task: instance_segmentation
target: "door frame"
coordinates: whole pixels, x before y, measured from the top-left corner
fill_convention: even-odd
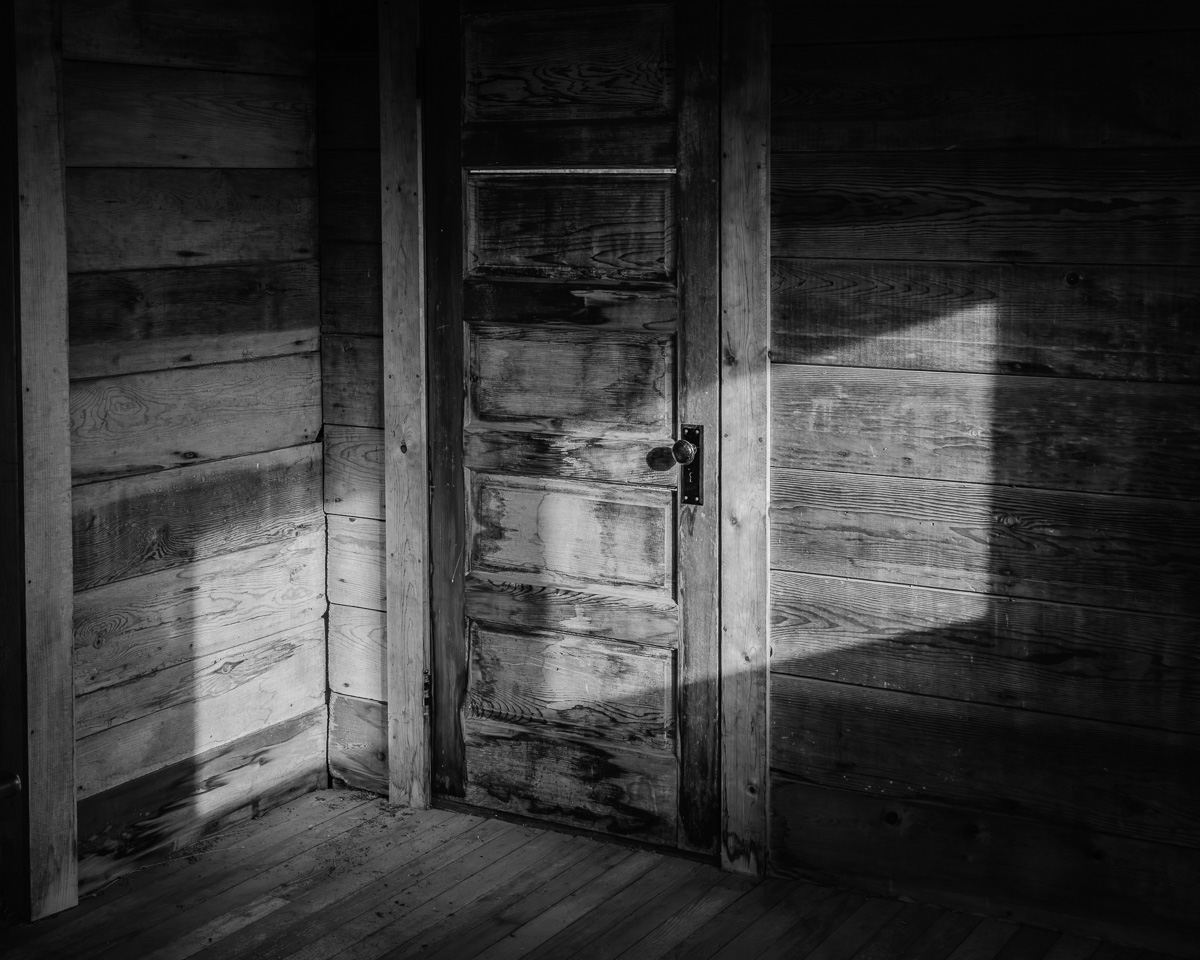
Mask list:
[[[769,145],[770,41],[768,0],[721,3],[719,288],[720,348],[719,561],[721,860],[727,870],[760,875],[765,872],[768,834],[769,580]],[[389,794],[391,802],[423,809],[432,802],[432,696],[445,695],[432,671],[431,523],[463,521],[435,517],[432,477],[446,442],[431,443],[429,413],[440,397],[448,397],[443,422],[461,421],[461,388],[461,369],[427,369],[431,343],[436,346],[438,306],[427,303],[425,241],[426,193],[420,84],[436,82],[438,64],[421,65],[422,0],[380,0],[381,170],[386,552]],[[431,189],[427,204],[457,209],[457,191]],[[450,278],[462,266],[451,254],[432,269]]]

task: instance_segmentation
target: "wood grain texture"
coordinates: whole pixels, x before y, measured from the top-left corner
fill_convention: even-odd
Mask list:
[[[79,805],[80,831],[80,889],[85,895],[150,862],[159,861],[212,832],[261,814],[302,794],[325,786],[328,779],[325,763],[326,711],[322,706],[292,719],[253,733],[81,801]]]
[[[674,759],[655,751],[641,750],[606,741],[570,738],[497,721],[465,718],[464,731],[467,742],[466,798],[469,802],[598,832],[610,832],[651,842],[673,843],[676,835],[677,775]]]
[[[328,753],[330,776],[350,787],[386,796],[389,788],[388,767],[387,704],[376,701],[347,696],[332,691],[330,698]]]
[[[984,375],[777,364],[771,370],[772,464],[777,467],[799,465],[815,470],[936,479],[1189,500],[1200,496],[1192,479],[1200,469],[1200,429],[1194,416],[1200,409],[1200,389],[1193,385],[1165,385],[1037,377],[999,378]]]
[[[468,277],[547,277],[568,280],[604,279],[611,280],[672,281],[676,273],[675,179],[665,174],[565,174],[538,176],[471,174],[466,180],[466,264]]]
[[[675,720],[674,655],[668,650],[658,647],[557,634],[505,631],[472,623],[469,628],[469,681],[464,710],[468,717],[533,727],[558,727],[583,737],[633,744],[669,752],[674,748]]]
[[[675,290],[653,287],[573,285],[555,285],[507,280],[494,281],[476,279],[463,284],[464,314],[467,320],[609,329],[621,331],[638,331],[669,334],[677,329],[678,295]]]
[[[284,75],[310,75],[313,69],[313,0],[257,0],[253,5],[231,0],[63,0],[63,55],[72,59],[231,70]]]
[[[1178,148],[1200,145],[1193,105],[1200,89],[1195,37],[1184,32],[989,39],[878,44],[810,45],[777,48],[772,79],[772,146],[776,151],[1098,148]]]
[[[981,152],[775,154],[772,158],[771,199],[772,251],[775,256],[905,260],[909,259],[1118,263],[1193,266],[1200,255],[1200,194],[1190,176],[1200,158],[1193,150],[1169,151],[1106,151],[1090,154],[1086,165],[1071,151],[999,154]]]
[[[1091,604],[1114,608],[1194,617],[1198,616],[1192,544],[1200,533],[1200,518],[1193,504],[1150,499],[1012,489],[1006,487],[777,469],[772,472],[772,564],[779,569],[963,590],[977,593]]]
[[[74,596],[74,684],[76,696],[122,683],[268,636],[296,629],[319,618],[325,609],[324,572],[325,539],[323,530],[313,530],[297,538],[227,554],[81,591]]]
[[[321,294],[320,317],[323,331],[329,333],[364,334],[377,336],[382,333],[382,276],[381,247],[375,244],[361,243],[321,242]]]
[[[575,121],[549,122],[524,119],[466,124],[463,129],[464,165],[471,169],[498,167],[552,167],[557,166],[618,167],[623,166],[674,167],[677,159],[676,125],[668,121],[658,120]]]
[[[772,679],[772,767],[817,784],[910,799],[920,799],[1067,825],[1085,826],[1106,833],[1193,848],[1200,847],[1200,824],[1195,786],[1176,774],[1200,756],[1200,737],[1089,720],[1039,714],[776,674]]]
[[[1200,660],[1194,648],[1196,620],[1011,598],[1003,598],[860,580],[845,580],[776,571],[771,575],[772,670],[781,673],[944,698],[1191,733],[1200,732],[1195,716],[1200,687]]]
[[[602,10],[477,14],[468,17],[464,23],[465,121],[539,118],[543,120],[666,115],[674,106],[674,39],[670,6],[649,4],[624,8],[617,18]]]
[[[641,644],[652,644],[669,647],[678,644],[679,607],[672,599],[650,599],[606,596],[585,591],[527,584],[516,584],[472,574],[466,581],[466,613],[471,619],[499,626],[520,623],[534,630],[560,631],[575,635],[629,640]]]
[[[279,659],[268,669],[250,679],[214,692],[212,696],[174,702],[155,712],[80,739],[76,746],[76,795],[80,800],[240,738],[249,729],[263,729],[312,711],[325,703],[324,632],[320,622],[281,644]]]
[[[326,241],[379,243],[381,239],[380,154],[377,150],[331,150],[321,149],[319,163],[321,240]]]
[[[386,625],[384,612],[330,603],[328,611],[328,681],[330,690],[342,695],[383,702],[388,702]]]
[[[722,867],[739,873],[760,874],[766,869],[769,798],[768,759],[769,689],[768,591],[769,587],[769,391],[770,301],[769,273],[772,212],[769,207],[770,57],[770,8],[766,0],[752,0],[736,8],[722,7],[720,300],[721,320],[721,538],[720,543]]]
[[[164,470],[176,466],[301,445],[315,440],[320,430],[320,386],[317,354],[310,353],[262,360],[76,381],[71,388],[71,447],[74,482],[79,483]]]
[[[664,439],[672,436],[674,422],[673,383],[676,370],[672,339],[657,335],[473,324],[469,329],[468,364],[469,389],[467,430],[473,427],[501,428],[506,426],[570,434],[631,434]]]
[[[905,895],[969,911],[992,910],[1002,902],[1009,918],[1089,936],[1115,937],[1156,949],[1190,949],[1198,919],[1193,892],[1200,880],[1192,851],[1104,834],[1080,827],[1037,823],[1015,816],[827,788],[776,775],[773,785],[773,864],[783,873],[822,882],[847,882],[884,896]]]
[[[107,63],[67,62],[64,67],[64,127],[66,163],[74,167],[189,167],[294,168],[314,166],[315,135],[314,124],[315,93],[311,79]]]
[[[317,67],[318,137],[322,149],[380,150],[380,66],[378,56],[367,55],[351,57],[321,57]]]
[[[385,525],[382,521],[330,515],[328,519],[328,592],[330,602],[380,611],[386,610]]]
[[[1131,265],[1073,264],[909,262],[777,258],[772,260],[772,357],[778,362],[1153,381],[1194,382],[1200,377],[1200,308],[1192,294],[1200,280],[1200,272],[1193,268]]]
[[[372,427],[346,427],[332,424],[325,427],[325,482],[324,486],[325,508],[327,513],[383,520],[385,500],[384,475],[385,467],[384,434],[382,430]]]
[[[326,424],[379,428],[383,427],[383,343],[379,338],[327,334],[322,337],[322,375],[323,419]]]
[[[643,440],[627,437],[591,437],[517,430],[469,430],[464,437],[464,465],[473,470],[539,476],[615,481],[671,487],[676,487],[678,475],[670,451],[672,439],[666,432],[659,440]],[[604,413],[603,408],[586,411]]]
[[[69,276],[70,370],[72,380],[308,352],[317,350],[318,268],[316,260],[77,274]]]
[[[605,485],[570,481],[471,474],[470,485],[467,569],[500,579],[654,599],[670,599],[674,589],[673,502],[672,492],[659,488]]]
[[[131,478],[107,481],[76,488],[73,500],[74,585],[77,591],[157,571],[175,568],[209,557],[301,537],[324,524],[320,493],[321,445],[315,444]]]
[[[81,169],[68,170],[66,189],[68,267],[72,272],[118,270],[269,260],[309,259],[316,248],[316,177],[312,170]]]

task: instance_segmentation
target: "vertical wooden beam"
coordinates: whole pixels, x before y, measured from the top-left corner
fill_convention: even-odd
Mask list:
[[[5,726],[4,762],[16,765],[26,788],[18,800],[24,837],[17,883],[27,878],[27,885],[10,895],[15,911],[36,920],[77,903],[76,828],[72,662],[72,578],[66,249],[60,95],[61,57],[60,4],[55,0],[16,0],[7,13],[5,60],[13,65],[15,98],[6,117],[16,126],[16,162],[3,186],[16,197],[7,199],[6,282],[5,374],[19,383],[19,394],[4,403],[4,510],[7,516],[2,560],[6,602],[5,667],[17,670],[23,703],[18,727]]]
[[[728,870],[753,874],[765,872],[768,834],[769,630],[769,271],[770,267],[769,168],[770,46],[768,0],[726,1],[722,13],[721,140],[721,321],[722,327],[721,438],[722,507],[721,542],[721,653],[723,818],[722,863]]]
[[[430,666],[429,528],[426,342],[424,292],[421,112],[417,86],[420,0],[381,0],[379,11],[382,228],[382,252],[386,549],[389,797],[391,802],[424,809],[430,802],[430,720],[425,694]]]

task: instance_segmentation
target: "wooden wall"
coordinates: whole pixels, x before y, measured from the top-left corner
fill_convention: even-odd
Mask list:
[[[322,2],[318,6],[318,125],[322,271],[321,284],[325,507],[328,525],[328,663],[330,698],[329,760],[331,775],[347,784],[387,795],[386,687],[382,366],[381,244],[378,27],[375,1]]]
[[[781,3],[775,20],[772,147],[772,855],[774,868],[1157,947],[1193,950],[1200,930],[1200,703],[1199,595],[1200,467],[1200,114],[1199,24],[1151,22],[1132,34],[1089,17],[1087,31],[1018,3],[982,26],[960,7],[936,18],[921,4],[848,20],[833,8],[796,14]]]
[[[75,613],[76,764],[82,888],[85,892],[145,857],[325,782],[324,555],[319,345],[314,30],[312,6],[295,0],[66,0],[64,7],[64,99],[69,290]]]

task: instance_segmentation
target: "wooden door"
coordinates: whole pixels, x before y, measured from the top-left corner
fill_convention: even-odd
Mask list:
[[[431,396],[434,791],[444,798],[698,851],[715,852],[718,829],[717,744],[717,183],[716,14],[709,5],[652,3],[524,2],[431,3],[426,22],[426,217]],[[672,447],[684,425],[703,427],[703,504],[684,503]]]

